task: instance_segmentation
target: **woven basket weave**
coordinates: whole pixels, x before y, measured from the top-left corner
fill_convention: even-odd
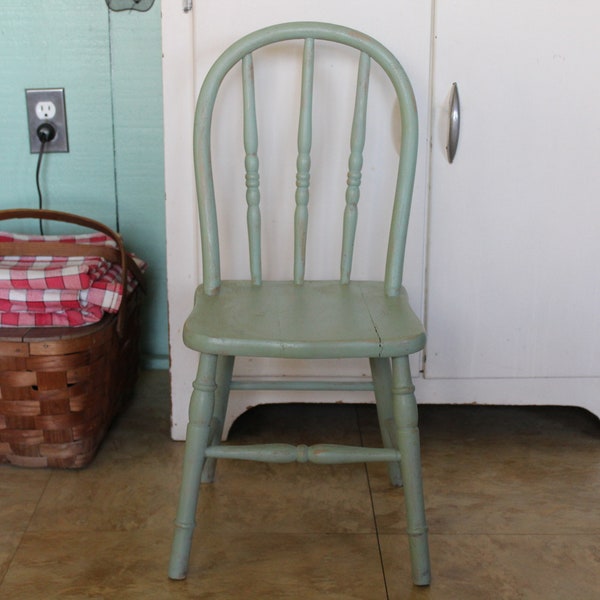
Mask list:
[[[141,291],[139,286],[124,299],[118,315],[106,315],[99,323],[75,328],[0,328],[0,462],[26,467],[82,468],[90,463],[114,418],[131,395],[137,378],[139,355]],[[0,218],[29,218],[43,213],[43,217],[80,224],[111,233],[119,242],[123,271],[126,275],[124,247],[116,235],[101,224],[65,213],[20,210],[16,211],[0,211]]]
[[[30,328],[0,329],[0,462],[26,467],[80,468],[86,466],[93,458],[112,421],[133,391],[138,368],[140,325],[139,320],[139,291],[130,296],[122,335],[117,334],[117,315],[108,315],[99,323],[81,328]]]

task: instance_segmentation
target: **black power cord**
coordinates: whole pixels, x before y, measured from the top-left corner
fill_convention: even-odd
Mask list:
[[[54,127],[51,123],[42,123],[37,129],[37,136],[41,143],[36,170],[36,180],[39,202],[39,209],[43,209],[43,198],[39,179],[42,160],[46,144],[54,139],[56,135],[56,131]],[[42,219],[39,220],[40,235],[44,235]]]

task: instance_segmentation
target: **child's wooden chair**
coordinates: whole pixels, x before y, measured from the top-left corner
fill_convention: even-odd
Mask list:
[[[224,458],[282,463],[287,462],[342,463],[376,461],[388,462],[392,484],[404,486],[413,581],[420,586],[430,582],[429,556],[422,487],[417,410],[408,357],[425,346],[424,327],[411,309],[402,282],[404,253],[417,153],[417,112],[410,82],[396,58],[377,41],[355,30],[324,23],[299,22],[272,26],[244,37],[224,52],[209,71],[198,98],[194,130],[196,180],[202,244],[203,284],[196,290],[195,303],[184,329],[184,344],[200,353],[197,377],[193,385],[179,506],[169,576],[178,580],[186,577],[200,484],[213,478],[215,460]],[[232,377],[235,356],[246,356],[302,359],[369,358],[383,443],[383,448],[350,447],[324,444],[311,447],[276,444],[241,446],[220,444],[229,391],[239,385]],[[304,39],[295,201],[293,281],[263,281],[261,273],[261,221],[257,150],[258,140],[254,90],[253,51],[279,41]],[[333,281],[305,281],[305,247],[307,238],[314,62],[319,40],[346,45],[357,50],[358,78],[350,144],[350,153],[343,226],[340,278]],[[401,145],[385,271],[384,281],[351,281],[351,271],[365,138],[367,97],[371,61],[379,64],[390,80],[399,102],[401,118]],[[226,74],[241,60],[242,66],[247,215],[251,275],[248,281],[221,281],[212,162],[229,157],[211,156],[211,121],[216,95]],[[286,389],[331,389],[337,382],[312,384],[289,382],[280,385]],[[239,204],[238,199],[227,198],[228,211]],[[264,385],[272,390],[272,381]]]

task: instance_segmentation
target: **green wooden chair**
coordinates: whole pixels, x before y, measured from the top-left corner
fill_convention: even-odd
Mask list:
[[[200,353],[198,370],[191,397],[182,482],[169,574],[172,579],[186,578],[200,484],[213,479],[216,460],[225,458],[283,463],[296,461],[329,464],[375,461],[387,462],[392,484],[404,487],[413,582],[425,586],[430,580],[428,542],[422,488],[417,410],[408,357],[425,346],[424,327],[411,309],[402,282],[404,252],[417,153],[417,113],[411,85],[398,60],[376,40],[354,30],[325,23],[300,22],[272,26],[243,37],[226,50],[210,69],[199,94],[194,125],[194,153],[202,246],[203,284],[196,290],[194,307],[184,326],[184,344]],[[383,445],[380,449],[323,444],[311,447],[276,444],[238,446],[220,443],[230,388],[274,389],[272,380],[261,386],[231,379],[236,355],[302,359],[369,358]],[[304,40],[302,67],[294,225],[294,252],[293,281],[263,281],[261,273],[261,223],[257,149],[258,140],[254,90],[253,52],[276,41]],[[307,235],[314,62],[321,39],[356,49],[358,77],[354,113],[349,141],[350,150],[344,212],[340,278],[333,281],[305,281],[305,244]],[[367,95],[371,61],[378,63],[389,78],[398,98],[401,117],[401,148],[390,229],[384,281],[351,281],[351,270],[365,138]],[[241,60],[242,73],[247,215],[251,275],[248,281],[221,281],[212,161],[229,157],[211,156],[211,122],[216,95],[226,74]],[[281,384],[278,389],[352,389],[354,384],[331,382],[290,382]],[[227,199],[229,210],[240,201]]]

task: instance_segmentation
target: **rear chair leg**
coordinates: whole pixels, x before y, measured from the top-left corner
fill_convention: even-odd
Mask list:
[[[212,438],[214,439],[209,440],[209,445],[219,445],[221,440],[224,425],[228,402],[234,362],[234,356],[219,356],[217,363],[216,378],[215,406],[214,408]],[[215,475],[216,463],[216,458],[208,458],[203,469],[201,480],[202,483],[213,483]]]
[[[186,579],[192,538],[195,525],[195,516],[200,490],[200,480],[205,461],[205,452],[208,444],[215,401],[215,380],[217,361],[217,355],[201,354],[196,379],[193,384],[194,390],[191,397],[189,411],[189,421],[187,429],[182,481],[169,569],[169,578],[174,579]]]
[[[392,389],[392,377],[390,365],[390,360],[387,358],[369,358],[375,394],[377,413],[381,435],[384,447],[389,448],[397,448],[397,441],[394,437],[390,426],[393,422]],[[402,476],[399,462],[388,462],[388,472],[392,486],[402,486]]]

